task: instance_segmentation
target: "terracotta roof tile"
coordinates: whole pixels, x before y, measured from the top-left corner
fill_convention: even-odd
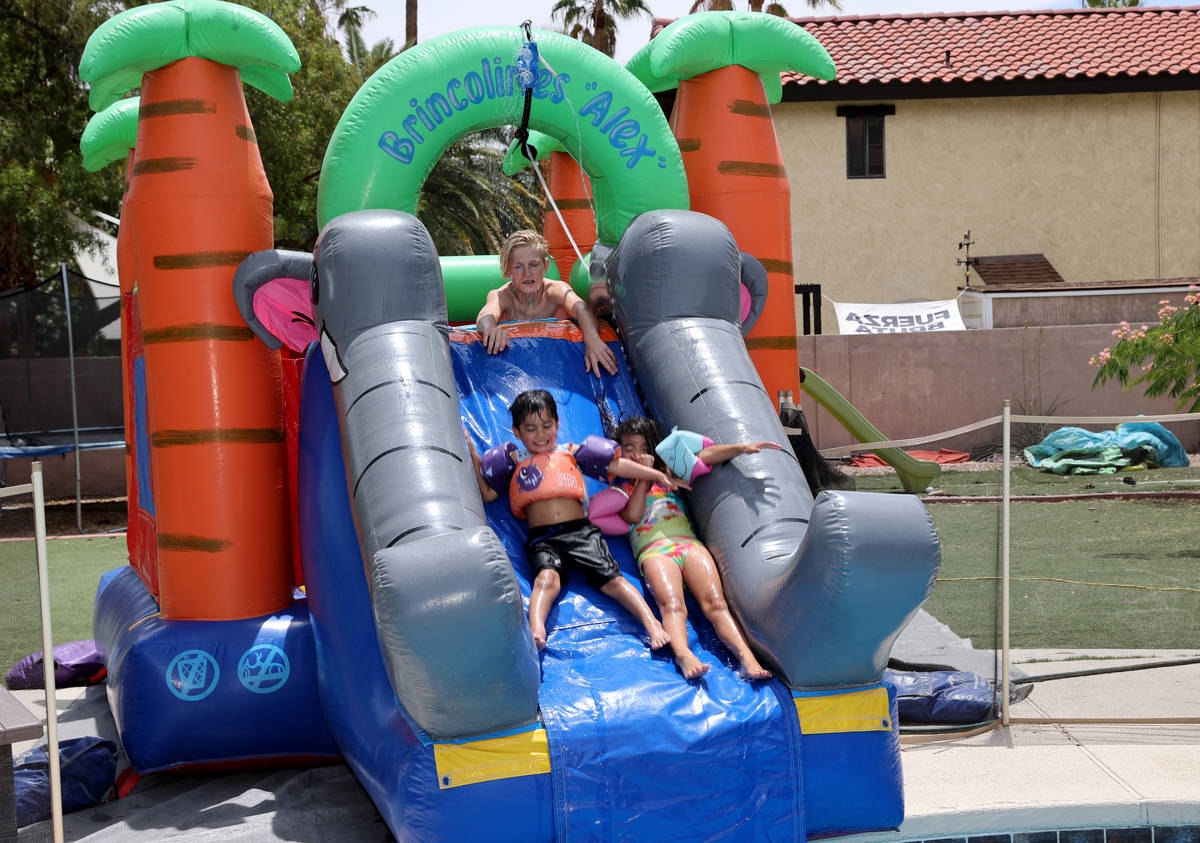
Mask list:
[[[806,86],[877,83],[888,84],[922,81],[954,82],[1027,79],[1126,78],[1200,74],[1200,7],[1138,7],[1117,9],[1074,9],[793,18],[827,48],[838,69],[838,78],[830,83],[791,73],[783,73],[783,83]],[[652,36],[670,21],[657,19],[652,29]]]

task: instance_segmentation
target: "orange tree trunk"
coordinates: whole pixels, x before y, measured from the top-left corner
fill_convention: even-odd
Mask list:
[[[257,341],[241,319],[231,291],[235,267],[250,253],[273,246],[272,201],[236,69],[199,58],[186,58],[144,75],[141,93],[138,138],[125,214],[134,230],[134,258],[145,354],[153,494],[155,498],[161,610],[165,617],[181,619],[229,619],[261,615],[284,607],[290,600],[291,572],[278,356]]]
[[[590,189],[586,175],[574,159],[566,152],[557,151],[550,153],[547,183],[551,193],[581,252],[586,254],[593,247],[596,239],[596,225],[595,216],[588,198]],[[571,270],[577,258],[564,229],[552,207],[547,206],[544,218],[544,230],[551,255],[557,264],[562,280],[569,280]]]
[[[760,260],[768,272],[768,296],[766,306],[745,344],[772,401],[779,390],[790,390],[798,400],[799,384],[791,239],[790,190],[771,113],[759,75],[735,64],[680,82],[671,123],[681,150],[689,186],[692,209],[719,219],[730,229],[740,248]]]

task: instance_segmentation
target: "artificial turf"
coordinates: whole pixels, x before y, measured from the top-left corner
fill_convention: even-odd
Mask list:
[[[1197,573],[1200,502],[1159,500],[1084,500],[1057,502],[1016,502],[1011,504],[1010,537],[1010,646],[1015,648],[1118,649],[1175,649],[1200,647],[1200,577]],[[981,650],[999,647],[1000,503],[937,504],[929,507],[942,544],[942,565],[926,610]]]
[[[52,640],[55,644],[92,638],[92,608],[100,578],[104,572],[127,563],[126,537],[122,535],[91,538],[54,539],[47,542],[47,562],[49,572]],[[4,604],[0,612],[0,669],[6,673],[21,658],[42,648],[35,542],[31,540],[0,541],[0,581],[4,582]]]

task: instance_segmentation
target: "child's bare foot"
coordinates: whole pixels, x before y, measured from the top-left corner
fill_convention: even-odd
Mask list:
[[[742,675],[748,680],[752,681],[766,679],[772,676],[771,672],[760,665],[752,654],[748,653],[741,658]]]
[[[547,646],[547,634],[544,625],[535,623],[531,621],[531,629],[536,647],[540,650]]]
[[[678,668],[683,675],[685,679],[690,680],[698,678],[709,671],[710,666],[700,661],[692,652],[688,651],[685,655],[676,656],[675,660]]]
[[[670,635],[658,620],[651,620],[644,624],[645,629],[649,636],[650,640],[650,649],[655,650],[669,645],[671,641]]]

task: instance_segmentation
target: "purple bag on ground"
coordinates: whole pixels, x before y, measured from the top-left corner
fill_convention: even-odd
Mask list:
[[[52,651],[55,665],[55,687],[69,687],[92,684],[103,677],[104,666],[94,640],[68,642],[54,646]],[[39,689],[44,687],[44,681],[42,651],[37,651],[21,660],[10,669],[5,678],[9,690]]]

